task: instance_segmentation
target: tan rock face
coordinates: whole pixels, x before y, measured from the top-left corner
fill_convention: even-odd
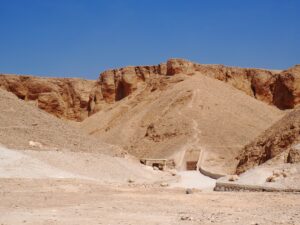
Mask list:
[[[169,59],[166,64],[162,64],[151,66],[131,66],[123,68],[104,71],[97,81],[91,81],[76,79],[46,78],[41,78],[28,76],[0,75],[0,87],[8,91],[12,92],[21,99],[29,101],[36,101],[40,108],[61,118],[80,121],[100,110],[108,104],[111,104],[124,98],[132,94],[139,86],[151,83],[153,90],[165,87],[167,76],[182,75],[188,76],[195,75],[200,76],[202,75],[217,79],[227,83],[250,96],[267,103],[276,106],[280,109],[291,109],[300,104],[300,64],[285,71],[273,71],[258,69],[248,69],[233,67],[228,67],[221,65],[205,65],[193,63],[183,59]]]
[[[91,112],[90,101],[89,102],[90,93],[96,82],[92,81],[77,79],[46,78],[42,78],[29,76],[3,75],[0,75],[0,87],[5,90],[12,92],[21,99],[34,102],[38,107],[60,118],[64,118],[72,120],[81,121],[88,116],[89,112]]]
[[[287,162],[290,163],[299,163],[300,161],[300,150],[299,145],[295,146],[294,146],[290,148],[287,158]]]
[[[169,59],[167,63],[167,75],[184,74],[190,74],[195,72],[194,65],[193,63],[182,59]]]
[[[108,103],[112,103],[120,100],[126,97],[131,94],[137,89],[138,83],[145,82],[154,77],[158,75],[165,75],[166,71],[166,65],[161,64],[156,66],[139,66],[135,67],[131,66],[123,68],[105,71],[101,73],[99,78],[100,82],[99,82],[103,96],[104,100]]]
[[[238,158],[239,159],[239,163],[237,167],[237,173],[239,174],[255,166],[259,165],[276,156],[286,151],[289,151],[288,162],[293,162],[298,160],[298,150],[295,148],[290,148],[294,145],[300,143],[300,110],[296,109],[286,115],[257,138],[249,144],[245,146],[242,152]]]

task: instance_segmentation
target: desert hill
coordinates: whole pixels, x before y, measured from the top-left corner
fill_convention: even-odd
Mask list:
[[[75,151],[94,152],[100,152],[110,154],[121,154],[122,152],[116,148],[112,148],[110,145],[100,142],[63,121],[25,102],[18,99],[10,93],[2,90],[0,90],[0,104],[3,106],[0,112],[0,143],[10,148],[17,149],[31,149],[29,148],[38,149],[51,149]],[[40,144],[29,144],[30,141],[35,142],[39,142]]]
[[[30,76],[6,75],[0,74],[0,85],[2,89],[13,93],[20,99],[30,102],[32,102],[41,109],[58,117],[77,121],[81,121],[89,115],[89,97],[91,89],[95,86],[96,81],[86,80],[74,78],[46,78]]]
[[[284,71],[230,67],[219,65],[206,65],[194,63],[180,59],[171,59],[164,63],[154,66],[132,66],[104,71],[96,82],[78,79],[42,78],[27,76],[0,75],[0,87],[15,94],[21,99],[28,101],[42,109],[58,117],[78,121],[85,120],[78,125],[83,130],[104,142],[117,145],[139,158],[166,158],[174,160],[177,168],[184,169],[187,161],[198,161],[198,167],[203,170],[218,174],[234,173],[237,165],[236,158],[242,148],[284,115],[280,109],[287,109],[296,107],[299,103],[299,65]]]
[[[241,173],[255,166],[260,165],[284,152],[288,153],[286,161],[289,162],[298,161],[292,158],[299,157],[299,149],[292,147],[300,142],[300,109],[295,109],[287,114],[281,119],[268,129],[265,131],[257,138],[243,148],[243,150],[239,156],[239,163],[237,169],[237,173]]]
[[[130,66],[118,69],[107,70],[101,73],[99,79],[94,81],[80,79],[66,78],[42,78],[30,76],[20,76],[5,74],[0,74],[0,87],[5,90],[12,92],[21,99],[28,101],[32,101],[40,108],[58,117],[77,121],[81,121],[93,114],[101,110],[107,106],[119,101],[135,92],[139,86],[143,86],[152,83],[154,89],[161,88],[162,84],[158,84],[163,80],[167,81],[167,78],[176,74],[199,74],[223,81],[252,97],[282,109],[289,109],[293,108],[299,104],[300,88],[299,80],[300,74],[300,66],[298,65],[284,71],[278,71],[259,69],[231,67],[220,65],[207,65],[194,63],[181,59],[169,59],[167,63],[151,66]]]
[[[184,169],[187,161],[198,161],[198,167],[204,171],[216,174],[234,173],[237,163],[235,159],[242,147],[280,118],[283,114],[279,109],[257,100],[236,88],[217,79],[212,78],[208,75],[204,77],[202,72],[188,71],[194,67],[184,65],[177,69],[175,65],[167,66],[169,73],[175,74],[166,76],[157,75],[146,78],[147,82],[140,82],[135,86],[128,86],[123,93],[132,93],[126,97],[112,105],[108,105],[100,111],[80,123],[80,127],[92,135],[105,142],[117,144],[121,146],[130,153],[140,158],[164,158],[173,159],[178,169]],[[113,102],[115,92],[111,89],[105,93],[111,93],[110,98]],[[101,76],[101,79],[108,79],[107,76]],[[119,74],[116,70],[113,74]],[[170,71],[170,67],[174,69]]]
[[[162,175],[157,171],[150,170],[139,164],[138,160],[128,155],[119,147],[104,143],[82,132],[75,127],[21,100],[12,94],[6,91],[0,90],[0,103],[2,107],[0,111],[0,179],[45,179],[49,178],[54,179],[72,179],[91,180],[100,183],[123,183],[127,184],[128,179],[132,179],[137,182],[155,182],[168,175],[167,173]]]

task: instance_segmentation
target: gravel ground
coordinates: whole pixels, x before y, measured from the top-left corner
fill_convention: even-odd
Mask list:
[[[0,179],[0,224],[9,225],[29,224],[34,225],[41,224],[45,225],[56,224],[64,225],[69,224],[75,225],[90,224],[129,224],[133,225],[148,224],[218,224],[222,225],[235,224],[252,225],[256,224],[271,225],[281,224],[286,225],[300,225],[300,195],[289,193],[250,193],[196,192],[186,195],[184,189],[157,188],[141,186],[103,186],[91,181],[71,179]]]

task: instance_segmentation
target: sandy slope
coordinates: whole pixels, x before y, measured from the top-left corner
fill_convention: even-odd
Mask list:
[[[77,129],[77,128],[18,99],[10,93],[4,91],[0,91],[0,103],[3,106],[0,112],[0,178],[34,178],[38,179],[45,178],[61,178],[92,179],[98,182],[107,183],[111,182],[118,183],[127,183],[129,178],[137,182],[151,183],[159,180],[166,175],[159,172],[148,169],[140,164],[136,159],[127,155],[119,148],[95,139]],[[31,146],[30,141],[38,142],[42,146]]]
[[[30,104],[20,100],[12,94],[6,91],[0,90],[0,102],[1,106],[0,113],[0,143],[10,148],[17,149],[37,149],[35,150],[55,149],[60,151],[65,150],[72,151],[99,152],[114,155],[121,155],[123,151],[116,147],[99,141],[82,132],[75,127],[31,105]],[[42,143],[42,147],[31,146],[29,143],[30,141]]]
[[[200,163],[203,168],[218,173],[230,173],[235,171],[236,162],[235,158],[241,148],[282,116],[282,112],[277,109],[248,96],[223,82],[197,74],[191,76],[178,74],[160,81],[160,86],[156,84],[155,89],[150,85],[142,86],[133,94],[85,120],[81,124],[81,128],[103,141],[121,146],[137,157],[174,158],[180,170],[187,159],[198,160],[200,151],[202,159]]]
[[[113,157],[99,153],[68,152],[52,151],[40,151],[26,150],[20,151],[8,149],[2,146],[0,149],[0,178],[15,178],[38,179],[55,178],[66,179],[79,179],[95,181],[98,183],[108,184],[113,183],[127,184],[128,180],[130,179],[137,183],[158,183],[162,180],[170,179],[171,175],[159,171],[155,171],[144,166],[132,159],[126,158]]]
[[[284,163],[285,153],[277,157],[267,161],[265,163],[250,169],[245,172],[239,175],[239,179],[233,182],[228,180],[228,177],[223,177],[217,180],[217,186],[225,186],[222,184],[236,185],[246,187],[255,187],[270,188],[284,190],[292,189],[293,190],[300,190],[300,163],[293,163],[295,164],[288,163]],[[272,182],[267,180],[273,178]]]

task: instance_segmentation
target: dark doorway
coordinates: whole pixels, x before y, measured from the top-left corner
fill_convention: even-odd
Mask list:
[[[186,169],[189,170],[197,170],[197,161],[187,161],[186,164]]]

